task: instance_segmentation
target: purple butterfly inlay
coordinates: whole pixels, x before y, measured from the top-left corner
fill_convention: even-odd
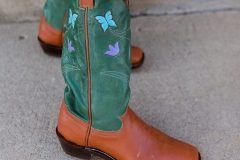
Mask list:
[[[75,49],[72,44],[72,40],[71,42],[68,38],[68,51],[71,53],[75,51]]]
[[[105,52],[106,55],[111,56],[113,57],[118,55],[120,50],[119,49],[119,42],[116,42],[114,46],[113,45],[109,45],[109,50]]]

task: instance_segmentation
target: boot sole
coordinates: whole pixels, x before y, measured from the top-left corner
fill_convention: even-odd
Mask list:
[[[59,47],[48,44],[43,41],[38,37],[38,41],[39,41],[41,47],[46,54],[56,56],[61,56],[62,52],[62,47]]]
[[[143,65],[145,58],[145,53],[143,53],[143,57],[139,63],[133,64],[132,65],[132,69],[134,69],[138,68]]]
[[[118,160],[116,159],[104,152],[100,150],[94,148],[88,147],[84,147],[73,143],[68,141],[58,132],[57,127],[56,129],[56,133],[57,135],[61,145],[65,153],[71,156],[82,159],[86,160],[90,160],[91,158],[95,156],[100,157],[106,160]],[[198,154],[199,156],[199,160],[201,160],[201,156],[199,152]]]
[[[68,141],[59,133],[57,129],[56,128],[56,133],[57,135],[61,145],[65,153],[71,156],[82,159],[87,160],[89,160],[94,156],[100,157],[106,160],[118,160],[116,159],[104,152],[100,150],[94,148],[88,147],[84,147],[73,143]]]
[[[46,54],[56,56],[61,56],[62,52],[62,47],[59,47],[48,44],[43,41],[38,37],[38,41],[39,41],[41,47]],[[143,63],[145,58],[144,54],[143,52],[143,57],[141,61],[138,63],[132,65],[132,69],[135,69],[140,67]]]

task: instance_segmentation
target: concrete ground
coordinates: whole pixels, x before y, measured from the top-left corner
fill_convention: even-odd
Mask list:
[[[176,0],[169,1],[165,0],[159,1],[151,0],[147,1],[134,1],[131,6],[133,15],[132,24],[133,43],[142,47],[146,54],[146,60],[142,68],[133,71],[131,82],[132,96],[130,104],[135,111],[148,123],[175,137],[193,144],[199,148],[204,160],[240,160],[240,23],[240,2],[236,0],[184,0],[180,2]],[[55,134],[55,130],[60,101],[63,95],[64,84],[60,69],[60,58],[45,55],[41,49],[36,38],[41,5],[31,0],[19,0],[19,5],[9,9],[16,2],[12,0],[6,1],[0,0],[0,16],[0,94],[0,152],[0,160],[76,160],[63,153]],[[30,9],[23,6],[26,2],[35,7]],[[27,17],[15,18],[21,15],[32,14]],[[8,20],[5,16],[10,15]]]

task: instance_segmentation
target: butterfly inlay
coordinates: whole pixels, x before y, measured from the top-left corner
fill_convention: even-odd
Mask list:
[[[78,15],[77,14],[73,14],[71,8],[69,11],[69,17],[68,24],[69,24],[74,28],[76,20],[77,20]]]
[[[72,44],[72,40],[71,42],[68,38],[67,41],[68,39],[68,51],[71,53],[75,51],[75,49]]]
[[[113,21],[113,17],[111,11],[107,11],[104,18],[104,16],[97,16],[95,17],[98,22],[100,23],[102,28],[105,33],[109,27],[117,27],[117,26],[114,20]]]
[[[109,47],[109,50],[105,52],[106,55],[110,56],[114,57],[112,56],[117,56],[118,55],[120,50],[119,47],[119,42],[116,42],[114,46],[112,45],[107,46]]]

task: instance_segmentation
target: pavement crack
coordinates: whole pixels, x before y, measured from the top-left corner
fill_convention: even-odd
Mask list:
[[[158,9],[154,10],[154,8],[150,8],[140,12],[132,12],[131,15],[132,18],[148,17],[152,17],[171,16],[179,16],[199,14],[215,13],[226,12],[240,12],[240,8],[234,7],[225,7],[227,8],[209,9],[195,9],[197,10],[191,9],[185,9],[177,8],[170,10]],[[36,14],[35,18],[31,19],[13,20],[1,19],[0,17],[0,25],[5,24],[13,24],[17,23],[19,24],[30,23],[34,23],[39,22],[40,14],[38,17]]]
[[[163,12],[159,11],[158,13],[151,12],[151,10],[147,10],[142,12],[137,13],[133,13],[131,16],[132,18],[149,17],[153,17],[166,16],[170,15],[177,16],[189,15],[200,14],[215,13],[224,12],[240,12],[240,8],[219,8],[221,9],[216,9],[200,10],[190,10],[186,11],[182,10],[177,10],[172,12],[170,11],[164,11],[166,12],[162,11]]]

